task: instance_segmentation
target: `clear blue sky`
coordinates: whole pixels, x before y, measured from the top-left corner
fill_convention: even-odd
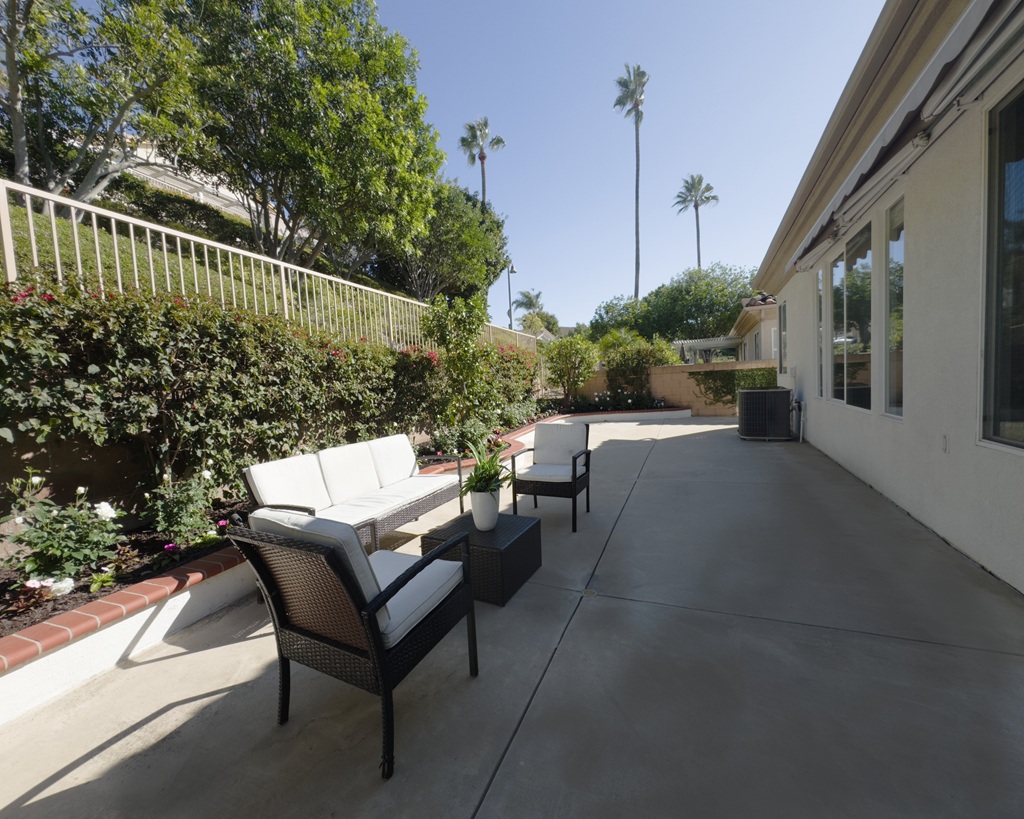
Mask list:
[[[457,145],[465,123],[484,115],[508,146],[487,158],[487,189],[491,207],[505,216],[510,255],[516,268],[511,291],[541,290],[543,304],[564,326],[591,320],[597,305],[617,295],[632,295],[634,278],[634,134],[632,122],[612,107],[625,63],[638,64],[650,74],[641,129],[641,296],[697,263],[693,212],[677,215],[672,203],[684,177],[701,172],[721,199],[718,206],[701,211],[701,261],[758,267],[881,9],[884,1],[760,0],[637,0],[614,4],[601,0],[517,0],[505,4],[460,1],[378,0],[379,20],[408,39],[420,58],[417,86],[429,103],[427,118],[438,130],[447,161],[442,173],[479,194],[479,166],[470,167]],[[507,326],[508,287],[505,273],[489,292],[492,322]]]

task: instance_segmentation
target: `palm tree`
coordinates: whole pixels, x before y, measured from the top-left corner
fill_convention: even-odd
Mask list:
[[[640,153],[639,132],[643,116],[644,90],[650,76],[637,65],[631,68],[627,63],[625,76],[618,77],[616,81],[619,92],[612,107],[618,110],[622,110],[627,117],[632,116],[635,129],[635,149],[636,169],[635,192],[635,277],[634,300],[639,300],[640,260],[640,232],[639,209],[640,187]]]
[[[685,212],[692,206],[694,210],[696,223],[697,257],[697,269],[701,271],[700,238],[699,209],[703,206],[718,204],[719,198],[714,192],[713,186],[705,183],[702,174],[691,174],[688,178],[683,180],[683,184],[677,195],[674,203],[678,209],[677,213]]]
[[[459,140],[459,148],[466,153],[468,161],[471,166],[479,159],[481,174],[481,210],[487,208],[485,165],[488,150],[498,150],[505,147],[505,140],[500,136],[496,135],[491,137],[489,131],[489,125],[487,117],[482,117],[475,121],[465,124],[465,133]]]
[[[542,291],[520,291],[513,303],[513,307],[527,312],[536,312],[543,309],[541,299]]]

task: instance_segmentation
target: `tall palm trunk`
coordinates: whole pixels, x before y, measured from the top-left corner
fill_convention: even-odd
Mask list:
[[[636,168],[635,191],[635,278],[634,299],[636,302],[639,298],[640,274],[640,222],[639,213],[640,191],[640,149],[639,138],[640,124],[639,119],[634,117],[635,129],[635,148]]]
[[[699,210],[699,207],[695,203],[694,209],[696,225],[697,260],[697,267],[699,273],[701,270],[700,240]]]
[[[478,156],[481,172],[481,211],[485,211],[487,207],[486,186],[485,165],[487,156],[482,147],[478,152]]]

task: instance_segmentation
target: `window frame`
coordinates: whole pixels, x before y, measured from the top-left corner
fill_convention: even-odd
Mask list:
[[[997,389],[1000,325],[999,309],[1002,303],[1000,292],[1004,289],[1001,270],[1002,252],[999,241],[1002,212],[1002,164],[1000,133],[1003,113],[1016,104],[1024,105],[1024,83],[1018,83],[987,112],[988,138],[986,142],[986,177],[988,188],[986,195],[986,261],[984,271],[984,310],[982,380],[980,416],[981,422],[980,436],[985,443],[1010,448],[1015,451],[1024,450],[1024,436],[1018,439],[997,434],[998,421]],[[1014,288],[1014,294],[1024,299],[1024,282],[1019,291]]]
[[[902,358],[900,376],[901,403],[897,408],[892,402],[892,360],[889,345],[891,334],[890,320],[892,315],[890,270],[892,243],[890,236],[892,228],[891,218],[897,207],[902,209],[901,233],[902,261],[904,268],[901,307],[905,307],[906,259],[906,210],[905,197],[900,195],[884,208],[884,220],[885,230],[883,238],[885,251],[882,270],[883,284],[882,292],[884,301],[883,308],[884,319],[883,334],[885,342],[885,353],[882,359],[884,399],[882,413],[895,418],[902,418],[904,414],[903,392],[904,388],[903,367]],[[900,352],[904,353],[905,340],[901,339]]]

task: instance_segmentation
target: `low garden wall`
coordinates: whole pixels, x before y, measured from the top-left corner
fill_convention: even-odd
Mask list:
[[[777,364],[773,361],[743,361],[703,364],[658,366],[650,369],[651,392],[654,397],[665,401],[668,406],[690,409],[693,417],[737,416],[736,404],[710,404],[701,392],[691,374],[697,372],[774,368]],[[602,370],[595,373],[582,389],[582,393],[591,399],[599,392],[607,390],[607,374]]]

